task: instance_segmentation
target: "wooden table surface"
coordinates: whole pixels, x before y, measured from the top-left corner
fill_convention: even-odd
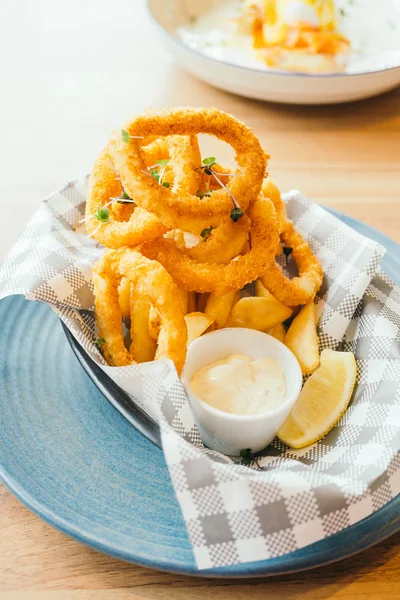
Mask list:
[[[299,107],[260,103],[225,94],[200,82],[178,69],[164,53],[156,32],[148,21],[142,0],[70,0],[66,2],[15,0],[2,3],[0,9],[0,56],[2,91],[0,102],[2,125],[0,199],[2,210],[0,249],[1,258],[45,195],[74,177],[88,171],[94,158],[112,129],[119,126],[124,119],[148,106],[213,105],[233,113],[253,127],[271,156],[270,171],[282,189],[299,188],[313,200],[336,208],[370,224],[400,242],[400,90],[361,103],[332,107]],[[28,510],[5,489],[0,488],[0,600],[72,600],[140,598],[244,599],[353,600],[400,598],[400,534],[351,559],[306,573],[253,582],[210,581],[160,573],[126,564],[90,550],[51,528]]]

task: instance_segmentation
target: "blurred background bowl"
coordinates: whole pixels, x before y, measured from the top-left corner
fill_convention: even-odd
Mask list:
[[[147,0],[148,10],[160,34],[166,49],[173,57],[179,65],[200,79],[220,89],[251,98],[262,100],[294,104],[332,104],[363,99],[383,93],[400,85],[400,65],[356,74],[341,73],[321,74],[296,73],[270,70],[239,66],[210,57],[185,45],[179,36],[178,29],[188,23],[191,17],[201,15],[214,4],[214,0]]]

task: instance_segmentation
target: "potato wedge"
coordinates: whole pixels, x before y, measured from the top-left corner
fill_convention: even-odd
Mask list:
[[[210,293],[205,308],[205,314],[213,318],[217,328],[223,328],[227,322],[233,306],[240,298],[240,291],[233,291],[223,296],[218,296],[214,293]]]
[[[316,319],[315,304],[312,302],[303,307],[297,316],[293,320],[285,337],[285,343],[289,349],[293,352],[299,362],[304,375],[310,374],[318,367],[320,358],[319,355],[319,342],[316,328],[317,324]]]
[[[131,285],[130,281],[126,278],[122,278],[120,284],[118,288],[119,298],[119,304],[123,318],[130,318],[130,291]]]
[[[279,323],[270,329],[267,333],[272,336],[279,340],[280,342],[285,343],[286,330],[284,325],[282,324],[284,323]]]
[[[140,363],[154,360],[157,342],[150,337],[148,323],[149,325],[149,314],[151,306],[149,302],[143,298],[132,292],[130,301],[131,319],[131,337],[132,341],[130,350],[135,360]]]
[[[280,303],[271,294],[270,297],[246,297],[239,300],[233,307],[226,325],[228,327],[244,327],[254,329],[265,332],[279,323],[281,323],[290,317],[292,313],[291,309]]]
[[[187,345],[189,346],[192,342],[203,334],[207,330],[209,326],[213,324],[214,320],[213,318],[201,312],[194,312],[186,315],[185,320],[187,326],[188,334],[188,338]]]

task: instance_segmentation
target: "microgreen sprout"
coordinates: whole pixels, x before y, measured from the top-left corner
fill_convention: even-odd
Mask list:
[[[105,338],[99,337],[94,341],[94,344],[100,348],[105,342],[107,340],[103,339]]]
[[[346,16],[346,12],[344,8],[340,8],[339,10],[340,14],[344,17]]]
[[[136,136],[130,135],[128,131],[124,129],[122,129],[121,132],[122,140],[126,143],[130,143],[128,142],[132,139],[143,139],[143,136]]]
[[[210,197],[211,195],[211,190],[206,190],[203,192],[202,192],[199,190],[197,190],[196,195],[198,198],[203,199],[205,197]]]
[[[117,203],[122,204],[135,204],[134,200],[132,200],[125,190],[124,190],[121,195],[121,196],[117,198],[113,198]]]
[[[95,216],[101,223],[105,223],[109,221],[110,214],[110,210],[108,208],[104,207],[103,208],[99,208],[95,214]]]
[[[256,465],[260,469],[261,467],[259,463],[259,459],[269,454],[268,449],[263,450],[255,453],[249,448],[240,451],[241,462],[240,464],[250,467]]]
[[[220,180],[219,176],[231,176],[230,174],[218,173],[211,168],[216,164],[217,160],[215,157],[208,157],[202,160],[202,166],[195,168],[195,171],[202,169],[206,175],[211,176],[216,180],[223,189],[227,192],[231,199],[234,207],[231,212],[230,216],[235,223],[244,215],[240,207],[235,198],[227,186]]]
[[[211,231],[215,228],[212,226],[211,226],[210,227],[203,229],[200,234],[202,238],[206,238],[210,235]]]
[[[234,222],[237,222],[243,215],[243,213],[240,207],[236,207],[231,210],[230,217]]]
[[[142,171],[143,173],[152,177],[155,181],[161,185],[166,188],[170,187],[170,182],[163,182],[163,178],[165,169],[169,162],[169,159],[161,159],[156,161],[156,164],[150,167],[149,166],[150,172],[146,171]],[[160,172],[158,170],[159,167],[161,167]]]

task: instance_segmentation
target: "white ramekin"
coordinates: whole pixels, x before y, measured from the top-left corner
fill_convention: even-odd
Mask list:
[[[254,452],[264,449],[274,438],[277,431],[287,418],[300,392],[302,385],[302,375],[300,365],[292,352],[282,343],[270,335],[254,330],[242,328],[225,328],[202,336],[193,342],[188,349],[186,361],[181,378],[191,406],[202,438],[205,445],[226,455],[238,456],[241,450],[249,448]],[[253,359],[272,357],[280,363],[283,369],[286,382],[286,397],[281,406],[263,414],[253,415],[234,415],[219,410],[207,404],[196,395],[191,387],[190,382],[197,371],[201,368],[234,353],[246,354]]]

